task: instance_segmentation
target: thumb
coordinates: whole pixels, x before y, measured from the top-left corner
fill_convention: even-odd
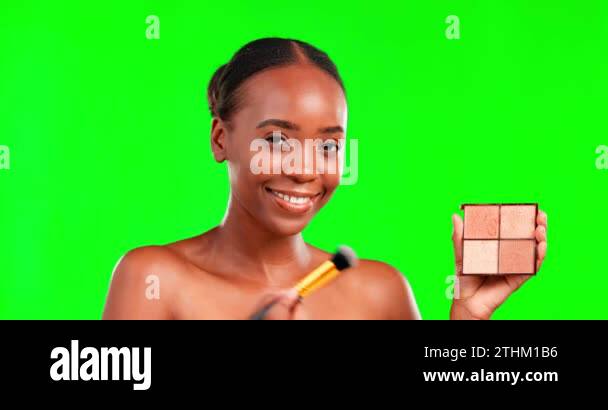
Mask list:
[[[454,252],[456,266],[458,275],[462,272],[463,250],[463,233],[464,227],[462,218],[457,214],[452,214],[452,220],[453,228],[452,237]]]

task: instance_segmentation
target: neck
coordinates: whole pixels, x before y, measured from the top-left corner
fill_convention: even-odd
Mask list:
[[[310,266],[312,256],[300,233],[289,235],[280,235],[263,228],[243,206],[231,195],[225,217],[221,225],[217,228],[215,246],[216,252],[224,256],[222,260],[229,262],[227,268],[243,275],[272,286],[288,286],[293,284],[293,278]]]

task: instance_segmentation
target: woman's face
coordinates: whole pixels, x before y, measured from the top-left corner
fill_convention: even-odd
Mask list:
[[[302,231],[311,219],[329,199],[339,184],[341,167],[336,166],[342,156],[347,120],[347,108],[344,94],[340,86],[331,76],[315,66],[298,64],[270,69],[256,74],[242,84],[241,107],[232,116],[229,129],[225,129],[224,152],[229,165],[232,201],[236,201],[266,229],[278,235],[292,235]]]

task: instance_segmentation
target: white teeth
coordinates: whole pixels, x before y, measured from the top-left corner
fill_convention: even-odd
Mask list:
[[[307,203],[310,199],[309,197],[302,197],[292,196],[286,195],[276,191],[272,191],[273,194],[287,202],[289,202],[293,204],[303,204]]]

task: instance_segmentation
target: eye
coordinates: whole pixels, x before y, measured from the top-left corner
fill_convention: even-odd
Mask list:
[[[336,152],[340,151],[341,147],[341,144],[334,140],[327,140],[320,145],[320,149],[325,153],[329,153]]]
[[[269,135],[264,139],[270,143],[273,149],[278,149],[285,150],[289,149],[287,138],[287,137],[282,134],[282,133],[277,131],[273,131],[272,134]]]

